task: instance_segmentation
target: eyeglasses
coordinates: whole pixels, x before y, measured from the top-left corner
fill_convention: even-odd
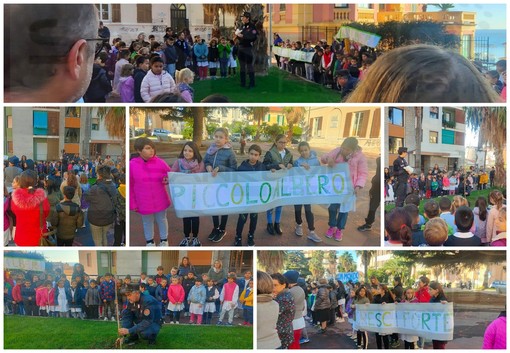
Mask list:
[[[101,38],[86,38],[85,41],[95,41],[99,43],[96,43],[95,52],[94,57],[95,57],[101,52],[104,47],[105,42],[109,41],[107,40],[109,39]]]

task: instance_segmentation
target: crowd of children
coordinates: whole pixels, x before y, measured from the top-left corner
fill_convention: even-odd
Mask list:
[[[244,277],[239,280],[234,272],[230,272],[219,281],[209,277],[208,273],[196,274],[188,266],[188,273],[183,277],[182,266],[172,268],[169,274],[165,275],[163,267],[159,265],[156,276],[148,276],[143,271],[136,282],[130,274],[122,277],[107,273],[94,279],[84,273],[82,264],[76,264],[71,281],[59,270],[54,273],[31,274],[33,273],[20,271],[13,275],[6,270],[4,277],[4,313],[14,315],[59,317],[110,321],[115,321],[127,306],[127,291],[138,290],[144,295],[152,296],[161,303],[163,323],[178,324],[183,321],[181,313],[190,320],[185,323],[194,324],[211,324],[232,326],[236,309],[242,309],[243,325],[250,327],[253,323],[253,282],[250,271],[246,271]],[[213,315],[219,314],[218,322],[213,322]]]
[[[4,191],[4,246],[13,241],[17,246],[40,246],[41,232],[56,234],[56,246],[70,246],[74,244],[76,229],[88,226],[95,245],[106,245],[106,234],[112,227],[114,234],[114,246],[125,244],[125,165],[120,159],[114,160],[109,156],[104,159],[99,156],[93,161],[71,154],[64,153],[60,161],[34,161],[23,156],[20,160],[16,155],[9,158],[4,169],[5,180]],[[42,203],[42,212],[39,208]]]
[[[114,38],[111,43],[104,41],[101,50],[96,56],[93,71],[92,79],[84,98],[85,102],[105,102],[111,92],[119,97],[122,102],[131,103],[174,101],[193,102],[193,89],[191,85],[195,77],[200,80],[217,78],[217,72],[220,68],[220,78],[224,78],[231,74],[235,75],[237,66],[237,44],[232,40],[228,40],[224,37],[213,38],[207,43],[197,35],[192,39],[190,33],[185,31],[175,35],[172,29],[168,27],[162,42],[157,40],[154,35],[149,35],[149,42],[145,41],[145,33],[140,33],[137,38],[129,46],[120,38]]]
[[[227,172],[266,171],[287,170],[295,167],[309,169],[314,166],[326,165],[332,167],[339,163],[347,163],[355,192],[364,187],[368,176],[368,168],[367,161],[356,138],[350,137],[345,139],[339,147],[319,158],[307,142],[300,142],[298,146],[299,158],[294,161],[293,154],[285,147],[289,141],[286,135],[277,135],[274,143],[262,159],[262,149],[254,143],[248,149],[249,157],[238,166],[235,154],[229,138],[228,129],[218,128],[214,133],[214,141],[207,150],[203,159],[196,144],[192,142],[185,143],[178,158],[171,167],[156,155],[155,144],[150,139],[142,137],[137,139],[134,144],[135,153],[130,162],[130,208],[141,214],[145,238],[147,246],[155,246],[154,237],[154,220],[158,224],[160,240],[159,246],[168,246],[168,225],[166,211],[171,203],[166,189],[168,183],[167,172],[192,173],[209,172],[213,177],[220,173]],[[353,203],[331,205],[329,211],[329,228],[325,236],[338,241],[342,241],[342,231],[345,227],[349,210],[354,209]],[[250,222],[247,238],[247,246],[255,246],[255,233],[258,217],[257,213],[246,213],[238,216],[234,246],[241,246],[244,226],[249,218]],[[199,233],[199,216],[183,218],[184,237],[179,246],[200,246]],[[281,217],[282,206],[267,211],[267,232],[272,235],[282,235]],[[209,241],[220,242],[226,234],[227,215],[212,216],[213,228],[208,237]],[[314,242],[322,242],[320,236],[315,232],[314,217],[310,205],[304,205],[308,231],[308,239]],[[295,205],[295,236],[303,236],[302,205]],[[145,178],[148,172],[152,178]]]

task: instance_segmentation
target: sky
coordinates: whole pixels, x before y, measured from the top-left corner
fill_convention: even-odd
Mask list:
[[[79,255],[78,250],[67,250],[61,249],[63,250],[53,250],[35,251],[44,255],[48,262],[60,262],[72,264],[79,262]]]
[[[476,29],[506,29],[506,4],[455,4],[454,8],[450,9],[450,11],[462,11],[477,12],[477,24]],[[434,6],[428,6],[427,9],[428,12],[435,12],[440,10]]]

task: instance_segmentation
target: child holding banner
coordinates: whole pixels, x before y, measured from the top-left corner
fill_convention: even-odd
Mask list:
[[[415,349],[415,344],[418,340],[418,336],[415,336],[407,334],[401,334],[401,338],[404,342],[404,348],[407,349]],[[414,290],[411,288],[407,288],[404,293],[404,297],[401,302],[402,303],[417,303],[419,302],[417,298],[416,298],[414,294]]]
[[[298,237],[303,235],[301,210],[304,206],[305,211],[305,215],[307,222],[308,226],[309,234],[307,238],[315,242],[322,242],[322,239],[315,233],[314,220],[314,216],[311,210],[311,205],[309,204],[307,205],[294,205],[295,213],[296,226],[295,233]],[[320,161],[318,160],[316,152],[311,150],[309,145],[307,141],[303,141],[298,144],[298,151],[301,156],[294,163],[294,167],[301,167],[307,170],[309,170],[311,166],[320,166]]]
[[[160,241],[159,246],[168,246],[168,224],[166,211],[170,204],[170,199],[168,195],[167,188],[168,181],[167,175],[171,170],[169,166],[163,160],[156,156],[156,151],[154,142],[144,136],[135,140],[134,147],[139,156],[134,158],[130,161],[130,209],[141,214],[145,238],[146,242],[146,246],[155,246],[154,239],[154,219],[158,225],[160,236]]]
[[[191,173],[200,173],[205,172],[205,166],[197,145],[191,141],[187,141],[184,145],[178,158],[171,167],[172,172]],[[184,237],[178,246],[202,246],[198,238],[199,226],[199,217],[183,217],[183,227]],[[190,233],[193,233],[193,240],[190,239]]]
[[[357,290],[355,298],[351,307],[354,311],[353,312],[353,328],[356,321],[356,309],[357,305],[369,304],[372,300],[372,296],[371,292],[366,289],[366,288],[362,286]],[[356,326],[357,334],[357,345],[359,349],[368,349],[368,333],[365,331],[357,330]]]
[[[289,169],[293,167],[293,157],[291,152],[285,147],[288,142],[287,136],[283,134],[276,135],[275,141],[270,149],[266,154],[263,162],[267,169],[273,171],[284,169]],[[283,233],[280,226],[282,206],[277,207],[266,212],[267,220],[267,232],[272,235],[279,234],[277,235],[282,235]],[[273,209],[275,213],[274,226],[273,223]]]
[[[249,147],[248,154],[249,158],[241,163],[241,164],[237,169],[237,171],[245,172],[258,171],[266,171],[266,167],[259,160],[262,153],[262,149],[258,145],[254,144]],[[242,246],[242,234],[244,226],[247,221],[248,217],[248,213],[243,214],[239,214],[236,230],[236,235],[235,242],[234,246]],[[254,235],[256,228],[258,217],[258,213],[249,213],[250,225],[248,235],[248,246],[254,246]]]
[[[347,221],[348,211],[355,208],[355,197],[358,191],[364,187],[368,176],[368,167],[366,159],[361,149],[358,145],[358,140],[353,137],[348,137],[343,142],[341,146],[321,157],[321,162],[331,167],[339,163],[348,163],[350,174],[354,189],[352,204],[350,205],[331,204],[328,209],[329,213],[329,228],[326,234],[326,238],[333,238],[337,241],[342,241],[342,231],[345,227]]]
[[[205,169],[214,177],[216,176],[218,172],[233,171],[237,170],[237,161],[228,137],[228,130],[224,128],[217,128],[214,133],[214,143],[209,146],[204,159]],[[222,215],[220,224],[220,216],[212,216],[214,228],[208,237],[208,240],[215,242],[220,242],[226,234],[225,230],[228,219],[228,215]]]
[[[429,291],[431,296],[430,303],[438,303],[445,304],[447,303],[447,299],[443,291],[442,286],[438,282],[432,281],[429,286]],[[433,349],[445,349],[445,348],[447,341],[436,340],[432,340],[433,345]]]

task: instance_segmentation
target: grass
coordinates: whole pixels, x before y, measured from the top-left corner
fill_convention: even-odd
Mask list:
[[[117,338],[117,324],[113,322],[91,321],[74,319],[10,316],[4,316],[4,349],[112,349]],[[148,346],[147,341],[141,340],[134,346],[123,346],[124,349],[253,349],[253,328],[236,326],[229,327],[178,325],[164,325],[160,332],[155,346]]]
[[[470,192],[472,193],[467,197],[467,199],[472,210],[475,206],[476,199],[479,197],[485,197],[488,201],[488,197],[491,191],[495,190],[498,188],[494,188],[490,189],[480,190]],[[419,207],[419,210],[420,214],[423,214],[424,210],[423,208],[425,203],[430,200],[435,200],[437,203],[441,197],[435,197],[437,198],[425,199],[421,200]],[[385,205],[385,211],[388,212],[395,208],[395,204],[394,203]],[[447,196],[451,201],[453,198],[453,196]]]
[[[271,66],[267,76],[256,76],[255,80],[256,84],[255,88],[250,90],[240,87],[240,82],[239,73],[232,77],[213,80],[194,81],[193,86],[195,91],[194,96],[194,101],[199,102],[208,95],[215,93],[221,94],[229,98],[230,102],[259,103],[340,103],[340,97],[339,92],[333,90],[297,77],[287,72]]]

